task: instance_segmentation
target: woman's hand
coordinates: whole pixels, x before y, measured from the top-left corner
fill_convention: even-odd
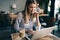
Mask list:
[[[37,12],[35,12],[34,15],[34,17],[38,18],[39,17],[39,13]]]
[[[35,31],[31,30],[29,30],[27,31],[26,32],[33,35]]]
[[[31,30],[29,30],[29,33],[33,35],[35,31]]]

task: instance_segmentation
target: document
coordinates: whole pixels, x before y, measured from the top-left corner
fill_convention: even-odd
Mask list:
[[[44,28],[39,31],[36,31],[31,40],[35,40],[35,39],[43,37],[48,35],[51,34],[52,30],[53,32],[54,27],[50,27],[48,28]]]

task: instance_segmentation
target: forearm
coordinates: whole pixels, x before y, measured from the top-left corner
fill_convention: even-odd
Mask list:
[[[40,26],[41,25],[39,20],[39,16],[37,17],[36,18],[36,26]]]
[[[37,17],[36,18],[36,30],[40,31],[41,25],[39,20],[39,16]]]

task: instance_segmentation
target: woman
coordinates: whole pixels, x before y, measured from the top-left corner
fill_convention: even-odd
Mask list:
[[[39,22],[39,13],[38,12],[36,12],[36,8],[37,8],[37,2],[35,0],[28,0],[26,1],[25,9],[24,9],[25,10],[19,13],[15,23],[16,22],[14,26],[14,28],[19,32],[22,29],[25,28],[25,32],[30,36],[30,35],[33,35],[35,30],[38,30],[38,31],[40,30],[41,26],[40,22]],[[34,29],[36,29],[34,30]]]

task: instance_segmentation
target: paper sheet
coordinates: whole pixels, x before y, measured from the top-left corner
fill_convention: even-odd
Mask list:
[[[50,28],[46,28],[39,30],[41,31],[36,31],[31,40],[35,40],[35,39],[43,37],[47,35],[48,35],[53,31],[54,27],[48,27]]]

